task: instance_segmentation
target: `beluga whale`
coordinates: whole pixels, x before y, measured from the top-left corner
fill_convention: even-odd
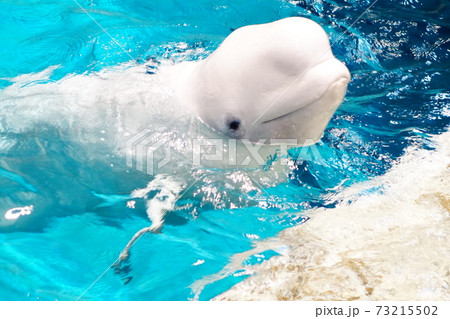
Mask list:
[[[217,167],[260,166],[266,163],[268,157],[281,147],[296,147],[314,144],[320,140],[329,121],[343,100],[351,77],[347,67],[333,55],[327,34],[318,23],[304,17],[291,17],[268,23],[245,26],[234,30],[211,55],[200,61],[183,62],[176,65],[165,75],[166,83],[174,93],[174,100],[181,109],[192,117],[196,124],[189,138],[195,139],[196,131],[204,140],[190,145],[195,164],[205,167]],[[146,198],[148,193],[157,189],[161,192],[147,201],[147,213],[153,225],[138,232],[121,253],[120,260],[125,260],[132,245],[143,233],[161,231],[165,212],[174,206],[166,200],[176,201],[185,186],[176,182],[170,177],[159,175],[144,189],[135,191],[132,197]],[[212,153],[202,150],[206,145]]]
[[[0,145],[12,155],[3,157],[1,175],[8,177],[18,189],[1,201],[0,231],[44,228],[47,217],[90,211],[114,213],[113,207],[119,207],[118,215],[123,215],[123,201],[130,210],[143,202],[151,225],[136,234],[120,255],[121,260],[126,259],[129,250],[137,238],[147,232],[159,233],[168,219],[167,212],[176,211],[183,202],[180,198],[189,198],[189,202],[201,202],[196,208],[209,207],[215,209],[253,205],[259,200],[250,194],[285,181],[291,168],[286,165],[278,165],[289,147],[312,145],[319,141],[330,119],[343,100],[351,76],[345,65],[334,57],[326,32],[314,21],[301,17],[292,17],[268,23],[241,27],[230,33],[216,50],[204,59],[173,64],[162,62],[152,74],[147,73],[150,64],[126,64],[92,73],[69,74],[56,82],[48,79],[59,66],[50,67],[43,71],[11,79],[12,85],[2,90],[0,98],[0,134],[8,137],[8,143]],[[149,174],[144,176],[130,167]],[[135,189],[143,182],[146,187]]]

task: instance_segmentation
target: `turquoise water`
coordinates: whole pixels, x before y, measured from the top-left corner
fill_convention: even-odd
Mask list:
[[[0,242],[0,300],[74,300],[81,296],[83,300],[186,300],[194,298],[195,293],[189,286],[206,276],[220,272],[234,254],[250,249],[255,242],[275,235],[281,230],[307,221],[301,212],[314,207],[332,207],[339,204],[328,200],[330,193],[338,192],[350,185],[384,173],[410,144],[420,144],[434,148],[427,136],[443,132],[450,123],[450,50],[450,4],[446,1],[377,1],[366,14],[360,15],[375,1],[214,1],[78,1],[87,13],[73,1],[1,1],[0,6]],[[69,75],[82,74],[95,78],[99,72],[125,63],[146,66],[150,77],[164,61],[194,60],[208,56],[232,30],[244,25],[267,22],[295,15],[306,16],[320,23],[329,34],[335,56],[347,64],[353,78],[345,101],[332,119],[318,148],[325,161],[306,161],[293,169],[288,182],[246,193],[227,189],[221,182],[221,172],[207,172],[196,187],[177,203],[178,208],[168,215],[162,234],[142,237],[133,247],[129,262],[118,272],[111,268],[83,295],[85,291],[115,260],[133,234],[149,224],[143,202],[137,201],[135,210],[125,206],[121,196],[146,185],[152,177],[127,168],[124,158],[109,159],[93,158],[83,144],[68,138],[71,134],[49,125],[23,124],[24,118],[16,118],[21,130],[12,130],[6,118],[25,105],[22,96],[12,99],[5,93],[22,75],[46,70],[55,65],[59,66],[50,76],[27,82],[18,92],[25,92],[30,87],[57,83]],[[245,278],[246,272],[237,270],[228,276],[205,287],[198,297],[207,301]],[[10,208],[34,205],[33,213],[19,218],[15,224],[4,223],[3,214]],[[274,250],[248,258],[244,263],[257,263],[278,253]],[[45,99],[45,92],[26,101],[38,108]],[[87,89],[81,84],[76,90],[81,91]],[[104,194],[103,200],[94,194]],[[292,155],[302,150],[292,150]]]

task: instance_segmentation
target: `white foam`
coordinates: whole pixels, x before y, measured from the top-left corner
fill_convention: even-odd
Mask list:
[[[368,182],[352,186],[337,196],[342,204],[333,209],[316,209],[307,213],[313,217],[306,224],[282,231],[277,239],[291,248],[287,253],[250,268],[254,275],[216,298],[220,300],[291,300],[295,299],[320,300],[448,300],[450,296],[449,282],[450,278],[450,131],[434,138],[437,150],[427,150],[412,146],[386,174]],[[260,250],[264,249],[264,244],[259,244]]]
[[[13,208],[8,210],[4,215],[5,219],[11,220],[15,220],[19,218],[21,216],[29,215],[32,213],[33,209],[33,205],[29,205],[31,206],[17,207]]]

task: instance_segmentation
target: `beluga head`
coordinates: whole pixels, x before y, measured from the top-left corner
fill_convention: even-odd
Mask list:
[[[321,137],[331,117],[343,100],[350,78],[350,74],[346,66],[334,57],[327,35],[320,25],[310,19],[299,17],[292,17],[269,23],[242,27],[232,32],[212,54],[202,61],[193,63],[190,69],[179,80],[177,87],[179,100],[210,127],[220,134],[233,138],[256,142],[262,139],[296,139],[299,144],[317,142]]]

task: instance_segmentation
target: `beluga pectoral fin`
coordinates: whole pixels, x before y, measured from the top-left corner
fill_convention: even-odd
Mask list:
[[[184,183],[170,176],[161,174],[155,177],[145,188],[134,190],[130,196],[132,198],[143,198],[146,202],[146,209],[147,215],[151,223],[151,226],[143,228],[137,232],[127,244],[120,254],[118,259],[118,263],[115,265],[116,269],[120,269],[122,263],[129,259],[130,249],[141,236],[147,233],[157,234],[161,232],[164,222],[164,218],[167,212],[171,211],[175,208],[175,204],[179,197],[182,191],[185,187]],[[157,193],[151,198],[149,194],[154,192]]]

